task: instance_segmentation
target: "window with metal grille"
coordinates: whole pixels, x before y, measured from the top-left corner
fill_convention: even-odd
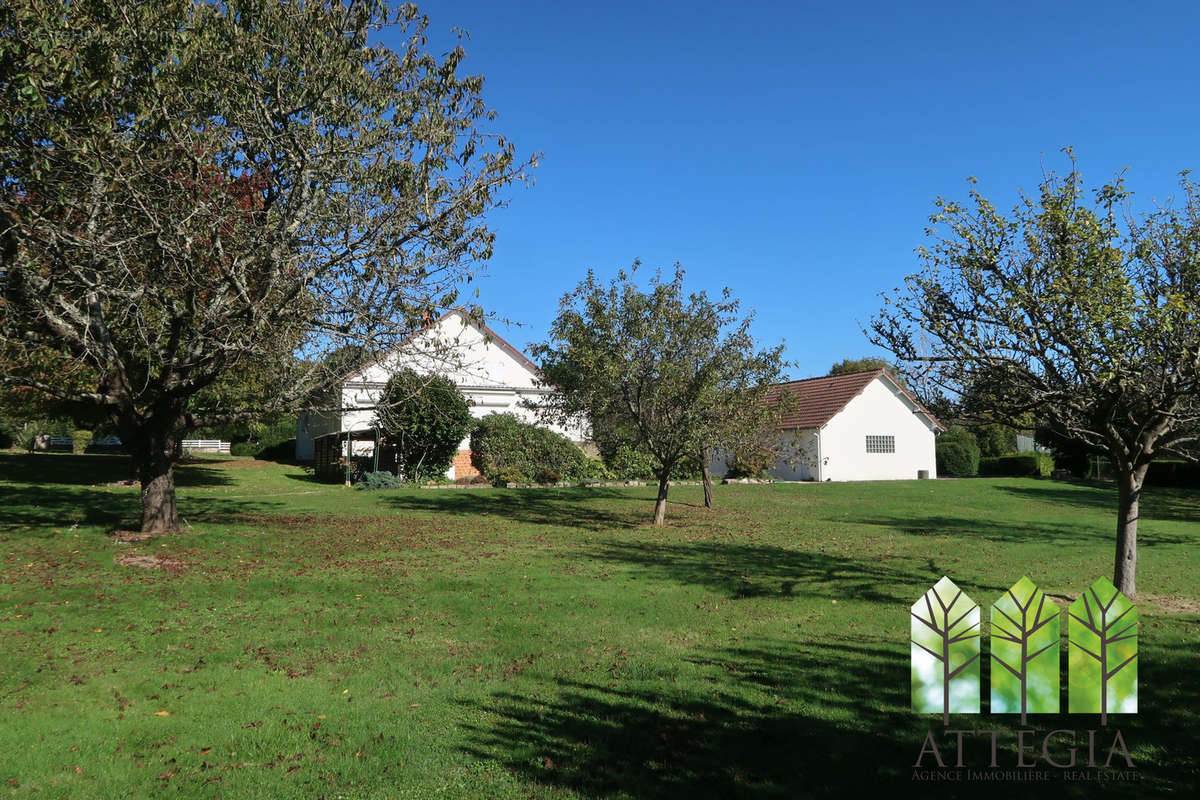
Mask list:
[[[866,453],[895,453],[895,439],[894,435],[866,435]]]

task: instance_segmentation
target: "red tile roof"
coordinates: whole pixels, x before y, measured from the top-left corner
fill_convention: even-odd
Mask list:
[[[785,395],[790,399],[790,407],[782,418],[780,427],[786,429],[821,428],[841,411],[873,381],[881,377],[893,385],[915,405],[917,411],[927,417],[936,428],[943,429],[942,424],[929,412],[902,386],[883,369],[833,376],[813,378],[778,384],[771,387],[767,394],[767,401],[771,402]]]

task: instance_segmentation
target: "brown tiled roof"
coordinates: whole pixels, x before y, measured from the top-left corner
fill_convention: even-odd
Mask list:
[[[882,368],[869,371],[833,376],[813,378],[778,384],[771,387],[767,394],[767,401],[772,402],[785,395],[789,398],[790,406],[782,418],[780,427],[787,429],[819,428],[823,426],[842,410],[876,378],[882,377],[901,391],[934,426],[940,429],[945,427],[931,414],[901,385]]]

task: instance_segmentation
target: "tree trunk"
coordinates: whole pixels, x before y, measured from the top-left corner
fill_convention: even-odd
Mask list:
[[[669,480],[670,470],[666,470],[660,475],[658,491],[654,514],[654,524],[658,526],[664,525],[665,519],[667,497],[669,489]]]
[[[706,508],[712,508],[712,485],[711,474],[709,469],[708,454],[706,450],[702,449],[699,455],[701,468],[704,498],[704,504]]]
[[[1114,571],[1114,586],[1132,600],[1136,593],[1137,534],[1140,494],[1148,465],[1134,467],[1121,465],[1116,476],[1117,480],[1119,502],[1117,526],[1117,538]]]
[[[175,434],[159,431],[145,431],[125,439],[129,444],[141,489],[142,514],[141,519],[141,532],[155,534],[176,532],[179,528],[179,519],[176,500],[173,467],[179,455],[180,437]]]

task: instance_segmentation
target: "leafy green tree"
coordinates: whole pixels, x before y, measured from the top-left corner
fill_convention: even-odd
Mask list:
[[[886,359],[875,357],[863,357],[852,359],[844,359],[833,364],[828,372],[828,376],[836,376],[881,369],[885,369],[894,375],[898,373],[897,367]]]
[[[593,435],[602,452],[614,452],[622,443],[653,457],[659,486],[654,515],[655,525],[664,523],[671,471],[688,457],[699,458],[706,465],[709,450],[725,446],[746,427],[770,423],[764,400],[769,385],[777,381],[783,368],[782,346],[759,350],[750,332],[752,315],[738,319],[738,303],[726,288],[719,299],[710,299],[705,292],[684,294],[683,271],[677,264],[671,281],[657,274],[644,292],[635,280],[639,263],[630,272],[622,271],[605,287],[591,271],[574,291],[565,295],[547,341],[533,348],[548,382],[559,388],[543,407],[549,418],[570,419],[586,416],[591,422]]]
[[[422,375],[411,369],[399,369],[390,377],[377,403],[377,423],[389,444],[395,448],[399,474],[411,481],[419,481],[443,475],[449,468],[461,442],[470,431],[474,421],[468,403],[452,380],[439,375]]]
[[[391,10],[384,0],[302,3],[271,0],[108,2],[11,0],[0,5],[0,269],[0,384],[27,387],[42,395],[90,407],[113,424],[135,460],[142,487],[142,530],[160,533],[178,528],[172,469],[186,431],[312,407],[342,378],[323,355],[353,347],[370,358],[402,347],[432,314],[456,304],[458,290],[491,254],[494,238],[482,219],[531,162],[520,163],[511,144],[486,129],[494,114],[482,103],[482,77],[459,74],[460,46],[437,58],[426,51],[427,20],[410,4]]]
[[[1015,429],[998,423],[987,423],[975,426],[972,431],[975,436],[982,457],[996,457],[1015,453],[1017,448],[1017,433]]]
[[[1133,219],[1120,212],[1128,193],[1120,178],[1096,190],[1094,203],[1088,201],[1080,174],[1074,168],[1067,176],[1047,175],[1034,196],[1024,196],[1007,217],[972,187],[968,205],[939,199],[930,230],[931,244],[920,251],[924,270],[905,279],[905,288],[890,298],[870,326],[872,343],[888,348],[907,364],[920,362],[946,392],[959,393],[986,370],[990,391],[980,394],[978,410],[994,421],[1021,427],[1031,415],[1072,442],[1106,452],[1114,468],[1118,493],[1114,583],[1129,598],[1135,595],[1139,499],[1149,463],[1164,456],[1188,457],[1200,429],[1200,194],[1186,176],[1182,179],[1183,200]]]

